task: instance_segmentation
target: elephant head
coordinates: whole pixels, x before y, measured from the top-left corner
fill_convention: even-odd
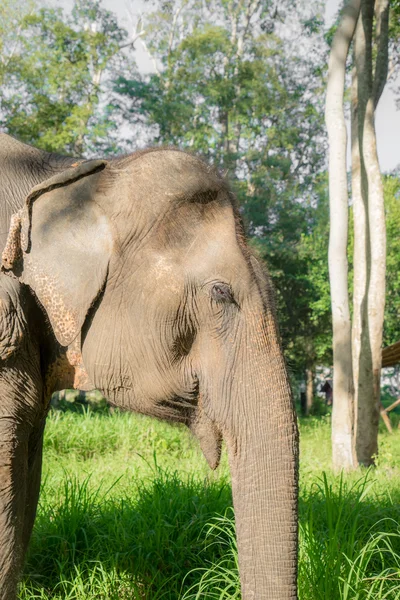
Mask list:
[[[109,161],[87,161],[65,171],[33,188],[23,209],[15,216],[3,258],[3,269],[10,270],[32,289],[46,313],[59,347],[79,349],[89,379],[113,404],[158,417],[184,422],[193,430],[212,469],[218,465],[222,438],[226,442],[231,470],[243,600],[287,600],[296,598],[297,530],[297,428],[286,370],[280,345],[269,277],[246,244],[239,213],[227,184],[213,170],[194,157],[172,149],[156,149]]]

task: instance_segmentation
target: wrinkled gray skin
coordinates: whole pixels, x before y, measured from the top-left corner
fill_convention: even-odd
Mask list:
[[[51,393],[67,387],[99,388],[114,405],[173,421],[185,422],[197,437],[212,469],[218,465],[222,438],[226,441],[231,469],[243,600],[287,600],[296,598],[297,535],[297,429],[284,361],[279,341],[269,278],[248,250],[230,191],[217,174],[197,159],[176,150],[162,149],[144,152],[108,162],[90,161],[73,167],[74,159],[47,154],[22,144],[3,134],[0,138],[0,213],[4,271],[0,278],[0,600],[13,600],[34,519],[40,480],[43,426]]]

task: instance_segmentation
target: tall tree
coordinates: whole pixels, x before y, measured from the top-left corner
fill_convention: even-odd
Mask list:
[[[116,83],[117,99],[126,119],[140,126],[142,122],[154,125],[156,143],[175,144],[200,153],[229,175],[239,199],[246,223],[261,256],[267,260],[276,288],[284,342],[292,368],[298,370],[314,367],[316,356],[311,341],[310,303],[312,294],[307,275],[308,264],[299,255],[302,237],[312,229],[313,206],[317,203],[320,192],[316,183],[325,158],[325,140],[322,124],[323,71],[325,49],[320,18],[315,3],[304,14],[289,10],[284,15],[285,2],[276,9],[276,3],[250,0],[220,2],[191,0],[164,3],[145,18],[145,45],[155,65],[155,73],[140,78],[121,76]],[[287,26],[305,51],[300,52],[284,39]],[[303,360],[306,353],[310,360]]]
[[[334,405],[332,423],[333,462],[337,468],[352,468],[358,464],[371,464],[377,452],[382,332],[384,315],[386,238],[382,182],[376,150],[375,110],[385,85],[388,71],[388,44],[389,0],[351,0],[344,6],[333,41],[330,55],[326,109],[326,117],[330,146],[329,186],[330,190],[331,224],[329,259],[332,303],[334,365]],[[348,200],[346,162],[347,141],[343,106],[347,55],[354,38],[351,108],[352,134],[352,192],[354,216],[354,258],[353,324],[350,320],[347,254],[348,230]]]
[[[354,142],[352,152],[355,167],[352,174],[354,195],[353,199],[354,221],[354,259],[353,338],[354,342],[353,363],[355,398],[354,406],[355,448],[357,461],[361,464],[371,464],[378,450],[378,432],[379,414],[381,353],[385,298],[386,240],[383,186],[376,148],[375,111],[384,88],[388,72],[388,42],[389,0],[364,0],[361,4],[361,12],[356,29],[354,47],[354,62],[355,66],[352,122]]]
[[[360,0],[349,0],[345,6],[337,29],[333,39],[330,53],[326,105],[326,122],[329,140],[329,188],[330,210],[329,267],[331,291],[333,342],[333,361],[334,373],[333,384],[332,441],[333,463],[336,468],[352,468],[356,465],[353,450],[353,398],[354,394],[352,364],[351,335],[351,325],[348,290],[348,264],[347,255],[348,233],[348,200],[346,159],[347,137],[343,102],[345,85],[346,61],[356,26],[360,9]]]

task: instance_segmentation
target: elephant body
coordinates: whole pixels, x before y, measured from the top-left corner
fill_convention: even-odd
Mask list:
[[[0,321],[1,325],[0,356],[1,365],[0,372],[0,597],[5,600],[14,598],[18,578],[29,539],[35,515],[40,485],[42,438],[45,417],[43,407],[42,381],[39,349],[41,336],[38,326],[42,316],[30,291],[16,280],[1,273],[0,278]]]
[[[3,240],[2,270],[0,278],[0,600],[12,600],[34,519],[39,489],[43,430],[51,393],[64,388],[100,389],[113,405],[188,425],[196,437],[212,469],[218,465],[222,439],[226,441],[231,469],[243,600],[287,600],[296,598],[297,532],[297,428],[286,370],[279,341],[270,278],[247,247],[236,202],[224,179],[199,159],[174,149],[151,149],[117,159],[85,161],[44,153],[0,134],[0,200]]]

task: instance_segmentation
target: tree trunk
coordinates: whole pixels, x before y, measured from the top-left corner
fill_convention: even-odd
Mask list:
[[[312,368],[308,368],[307,370],[306,368],[306,415],[308,416],[310,413],[313,405],[314,395],[313,383],[314,381],[314,373]]]
[[[343,105],[346,61],[350,45],[356,26],[360,9],[360,0],[350,0],[343,10],[341,21],[334,37],[330,54],[326,106],[326,122],[330,146],[329,157],[329,186],[330,208],[329,269],[330,276],[333,332],[333,355],[334,369],[333,386],[332,441],[333,463],[335,468],[351,469],[355,466],[352,441],[353,435],[353,385],[350,312],[349,310],[347,244],[348,240],[348,202],[346,160],[347,137]]]
[[[371,465],[378,450],[378,439],[381,351],[385,296],[386,239],[383,190],[376,148],[374,117],[375,108],[383,91],[388,71],[388,40],[389,0],[361,0],[347,3],[333,41],[329,67],[326,117],[331,148],[329,177],[331,216],[331,233],[329,253],[333,322],[334,372],[334,404],[332,420],[333,459],[335,467],[346,468],[360,464]],[[346,140],[343,111],[343,97],[346,57],[356,26],[352,83],[351,123],[352,127],[352,187],[354,226],[354,276],[352,345],[352,377],[350,372],[351,366],[345,364],[349,357],[348,326],[350,322],[347,301],[347,261],[345,256],[347,243],[347,205],[345,160],[346,152]],[[374,11],[376,20],[376,56],[375,73],[373,73],[373,33]],[[353,440],[353,455],[350,460],[349,433]]]
[[[376,148],[376,137],[374,124],[376,97],[382,90],[382,70],[387,74],[387,59],[378,61],[374,79],[380,83],[374,87],[372,65],[372,36],[375,0],[362,0],[361,15],[357,27],[354,52],[357,76],[357,97],[352,100],[357,103],[357,123],[359,163],[355,184],[357,189],[361,189],[364,233],[363,232],[364,253],[362,259],[366,265],[362,267],[364,276],[363,290],[359,289],[355,308],[360,316],[361,328],[359,332],[360,350],[357,361],[359,370],[355,400],[355,447],[358,463],[366,465],[372,464],[378,449],[378,439],[381,351],[385,296],[386,240],[383,190]],[[382,26],[382,16],[387,15],[388,9],[388,0],[381,0],[377,5],[377,23]],[[385,26],[378,28],[381,44],[385,31]],[[355,255],[356,253],[356,234],[359,233],[355,218]]]
[[[369,332],[372,364],[372,385],[371,403],[368,407],[369,421],[368,435],[356,437],[357,456],[360,463],[370,465],[378,451],[378,432],[380,405],[380,379],[384,313],[385,306],[386,248],[386,231],[383,186],[377,152],[375,124],[375,101],[373,92],[372,71],[372,23],[374,2],[369,1],[372,8],[368,58],[371,62],[369,69],[369,94],[364,118],[363,135],[363,155],[368,193],[368,211],[370,238],[370,249],[371,263],[368,294],[368,328]],[[386,13],[389,5],[388,0],[381,0],[377,2]],[[386,48],[389,41],[386,34]],[[387,73],[387,64],[385,69]]]
[[[353,363],[354,398],[354,438],[361,433],[360,424],[366,425],[369,416],[364,406],[370,406],[373,393],[372,368],[368,326],[368,289],[371,263],[368,212],[368,199],[364,181],[362,181],[362,170],[359,141],[359,119],[358,80],[356,70],[354,66],[352,76],[351,119],[352,151],[352,191],[354,230],[354,252],[353,259],[354,275],[352,345]],[[361,25],[361,18],[358,23],[356,32],[355,49],[357,48],[357,38]],[[354,439],[353,444],[357,459],[357,454]]]

